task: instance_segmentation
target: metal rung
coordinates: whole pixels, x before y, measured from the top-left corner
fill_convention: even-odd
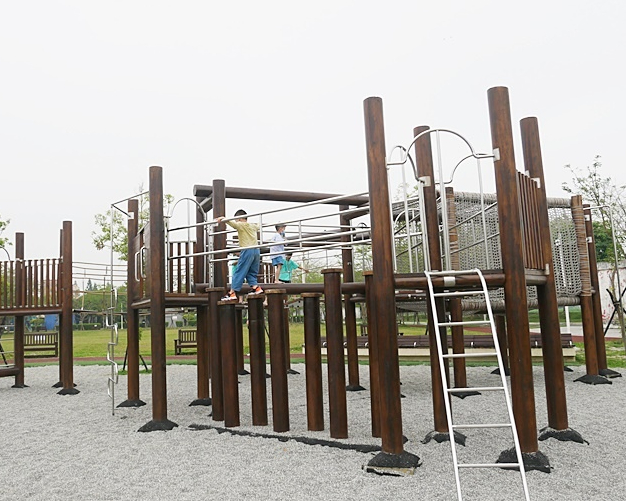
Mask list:
[[[459,388],[449,388],[447,391],[450,393],[462,393],[470,391],[491,391],[504,390],[504,387],[500,386],[496,387],[481,387]]]
[[[496,423],[494,424],[462,424],[460,425],[456,424],[451,427],[454,429],[474,429],[497,428],[510,428],[512,424],[508,423]]]
[[[437,323],[438,328],[439,327],[444,326],[460,326],[481,325],[490,325],[490,321],[489,320],[483,321],[485,320],[481,321],[472,321],[450,322],[445,322]]]
[[[467,463],[469,464],[458,464],[458,468],[520,468],[520,463],[481,463],[473,464]]]
[[[443,358],[468,358],[477,357],[492,356],[496,356],[497,354],[495,351],[493,352],[474,353],[446,354],[442,355]]]
[[[484,295],[484,293],[481,289],[480,291],[463,291],[447,292],[433,293],[434,297],[446,297],[459,296],[480,295]]]

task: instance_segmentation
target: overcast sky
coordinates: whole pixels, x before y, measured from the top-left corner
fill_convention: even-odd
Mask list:
[[[423,124],[459,131],[480,151],[491,152],[486,90],[497,85],[509,87],[515,131],[520,118],[538,116],[549,195],[562,196],[561,182],[570,178],[564,164],[585,167],[601,154],[604,174],[626,184],[626,152],[623,133],[626,3],[622,1],[421,1],[319,0],[315,2],[281,1],[106,1],[45,1],[0,2],[0,163],[1,167],[0,216],[11,221],[5,236],[24,231],[27,258],[58,256],[58,234],[64,220],[73,220],[75,260],[107,263],[110,254],[95,251],[91,242],[95,214],[105,212],[111,203],[136,193],[140,184],[146,185],[150,164],[164,167],[164,190],[178,198],[192,195],[193,186],[221,178],[233,186],[356,194],[367,189],[362,101],[370,95],[383,98],[388,151],[393,145],[410,143],[412,127]],[[516,153],[521,170],[521,148],[517,131]]]

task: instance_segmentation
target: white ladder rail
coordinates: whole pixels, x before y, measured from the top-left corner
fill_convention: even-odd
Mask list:
[[[433,319],[442,384],[445,396],[444,402],[449,433],[458,500],[463,501],[459,472],[459,468],[519,468],[521,478],[526,501],[530,501],[523,460],[509,394],[502,358],[497,340],[495,324],[489,299],[487,285],[481,270],[477,269],[458,271],[424,271],[427,279]],[[509,416],[509,423],[495,424],[477,424],[453,425],[450,397],[457,389],[449,388],[446,374],[445,359],[487,355],[496,355],[502,384],[498,387],[489,387],[479,388],[490,391],[499,390],[503,391]],[[435,293],[432,281],[432,276],[450,276],[473,273],[478,274],[482,287],[482,291],[468,291],[470,295],[484,294],[489,321],[469,322],[445,322],[439,323],[435,298],[440,297],[460,296],[464,293],[452,292]],[[514,441],[517,459],[517,463],[499,463],[459,464],[454,439],[454,430],[463,428],[510,428]],[[476,354],[444,354],[439,332],[440,327],[456,325],[479,325],[491,325],[491,333],[494,340],[495,352]],[[469,389],[463,388],[464,392]]]

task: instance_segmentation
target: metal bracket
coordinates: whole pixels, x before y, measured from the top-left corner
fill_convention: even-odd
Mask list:
[[[500,153],[499,148],[494,148],[493,151],[493,156],[495,161],[499,161],[500,159]]]
[[[429,187],[432,185],[430,176],[423,176],[418,178],[418,181],[422,183],[425,187]]]

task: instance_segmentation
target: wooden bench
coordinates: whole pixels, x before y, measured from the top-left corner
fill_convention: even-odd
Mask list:
[[[37,352],[37,355],[30,355],[30,357],[44,357],[49,356],[58,357],[58,332],[35,332],[33,333],[24,333],[24,352]],[[41,353],[43,352],[53,352],[51,353]]]
[[[181,355],[183,349],[197,349],[196,329],[178,329],[178,337],[174,341],[174,350],[176,355]]]
[[[493,336],[489,334],[475,334],[473,335],[464,335],[464,346],[467,348],[494,348]],[[429,335],[413,335],[409,336],[399,335],[397,337],[399,348],[425,348],[429,347]],[[530,332],[530,339],[531,348],[538,348],[542,347],[541,333],[536,332]],[[568,349],[574,345],[571,333],[561,333],[561,346]],[[367,348],[368,344],[367,337],[363,336],[357,336],[357,348]],[[327,347],[326,338],[322,338],[322,346]],[[448,334],[448,344],[451,348],[451,336]],[[348,345],[344,337],[344,347]]]

